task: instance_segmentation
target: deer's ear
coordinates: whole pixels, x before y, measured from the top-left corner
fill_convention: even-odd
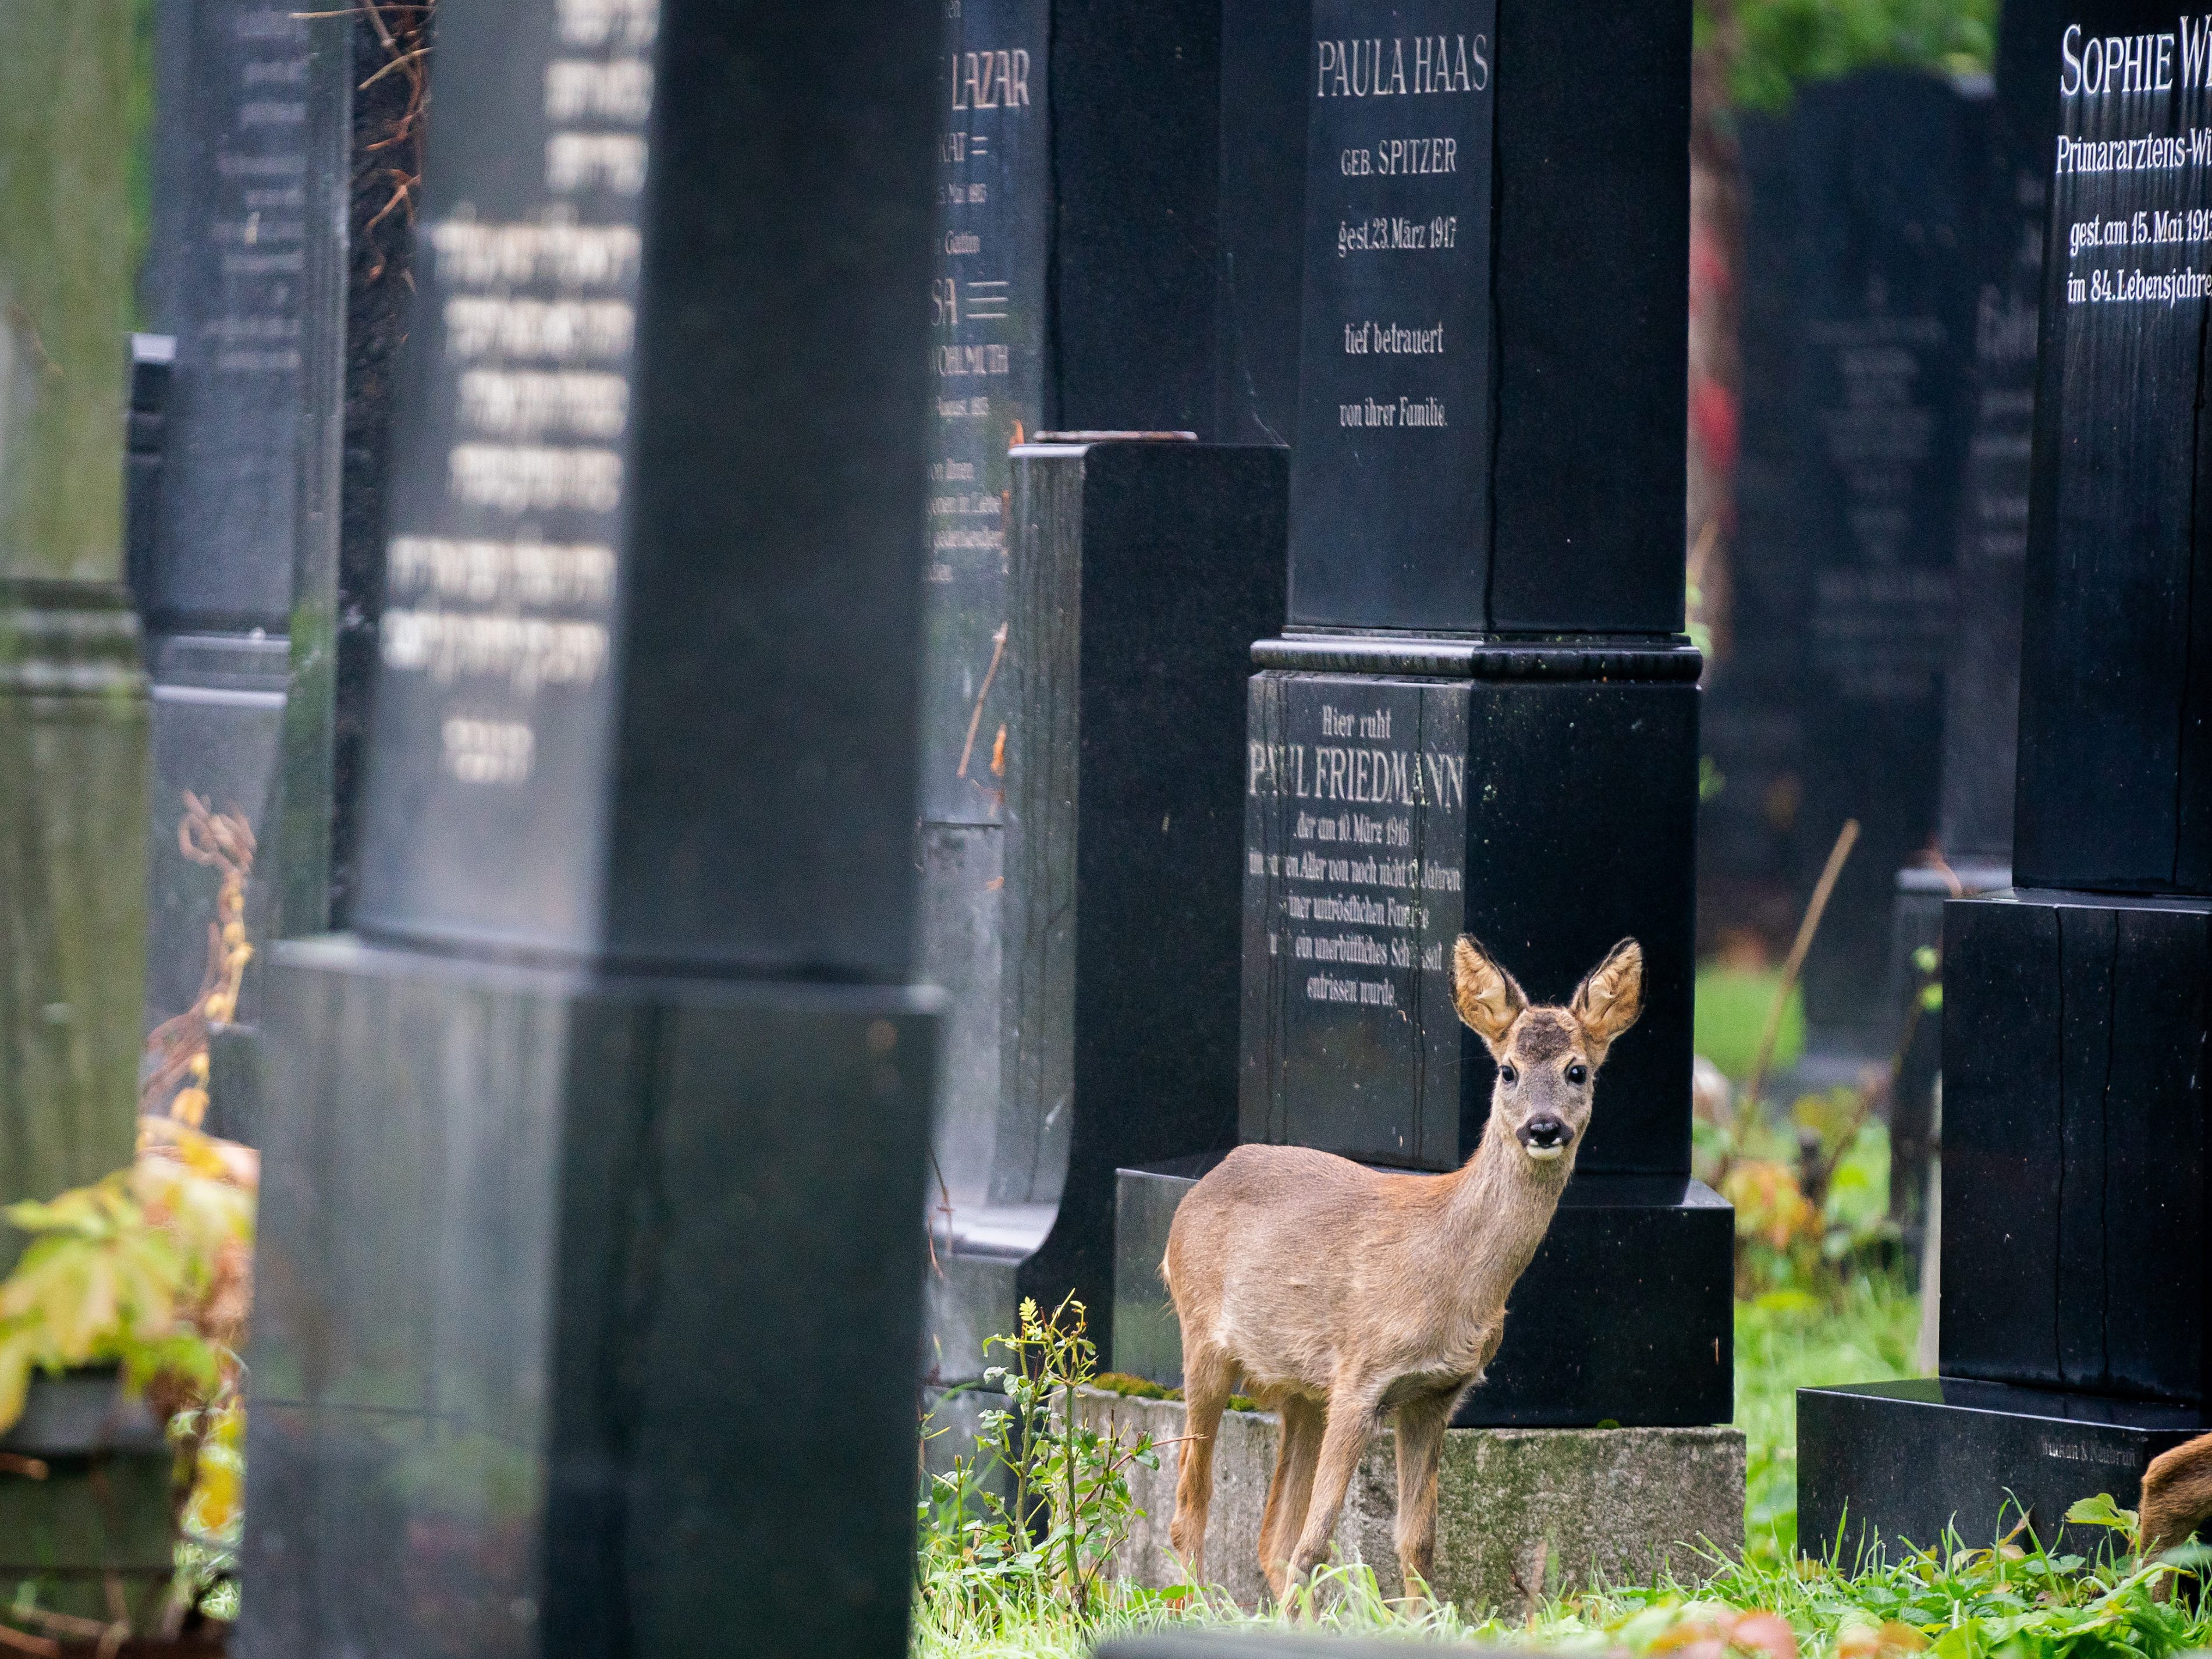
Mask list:
[[[1495,1052],[1528,1004],[1521,986],[1470,935],[1462,934],[1455,944],[1453,958],[1455,1004],[1461,1018]]]
[[[1636,1023],[1641,1013],[1644,962],[1640,945],[1632,938],[1621,939],[1578,986],[1569,1009],[1590,1043],[1592,1064],[1600,1063],[1611,1043]]]

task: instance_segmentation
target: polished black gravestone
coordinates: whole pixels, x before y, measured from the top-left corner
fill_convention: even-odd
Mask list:
[[[692,1650],[740,1632],[760,1651],[902,1652],[912,1565],[913,1398],[934,997],[908,985],[925,390],[931,16],[865,0],[774,12],[631,0],[586,6],[500,0],[441,18],[415,309],[402,362],[356,933],[277,945],[270,969],[246,1571],[256,1586],[236,1638],[248,1657],[394,1649],[489,1653]]]
[[[962,1171],[988,1173],[997,1189],[951,1193],[935,1218],[945,1273],[931,1285],[933,1341],[924,1368],[939,1383],[981,1373],[983,1338],[1012,1328],[1020,1297],[1052,1305],[1073,1291],[1103,1352],[1114,1340],[1115,1170],[1128,1163],[1202,1152],[1234,1138],[1237,1060],[1239,853],[1245,813],[1234,763],[1243,738],[1243,673],[1251,637],[1282,614],[1285,463],[1282,451],[1167,441],[1031,444],[1013,451],[1006,735],[1000,773],[1006,793],[1005,866],[984,923],[1005,955],[994,1071],[1002,1079],[998,1110],[986,1125],[939,1123],[937,1137]]]
[[[1304,287],[1291,546],[1290,627],[1440,633],[1679,633],[1682,620],[1680,511],[1684,418],[1674,392],[1685,374],[1687,160],[1661,137],[1687,127],[1686,20],[1674,6],[1607,6],[1597,20],[1565,7],[1419,1],[1379,9],[1320,0],[1308,43]],[[1578,104],[1559,99],[1550,66],[1570,61],[1618,94]]]
[[[2193,447],[2208,289],[2188,237],[2191,215],[2208,211],[2187,146],[2207,116],[2203,37],[2145,4],[2070,5],[2045,26],[2039,71],[2058,93],[2043,301],[2023,636],[2014,890],[1948,905],[1944,920],[1944,1225],[1940,1394],[1966,1382],[1986,1386],[1974,1418],[1938,1420],[1926,1386],[1875,1385],[1846,1400],[1808,1392],[1800,1401],[1801,1470],[1825,1509],[1803,1512],[1806,1536],[1833,1525],[1846,1504],[1856,1526],[1896,1535],[1954,1510],[1975,1534],[1992,1524],[2004,1492],[2039,1491],[2037,1521],[2049,1533],[2063,1501],[2105,1490],[2130,1503],[2150,1455],[2212,1425],[2212,1299],[2206,1295],[2208,1130],[2203,1061],[2212,1012],[2212,901],[2191,872],[2188,632],[2197,463]],[[1911,1491],[1869,1466],[1867,1441],[1943,1434],[1946,1456]],[[2077,1437],[2049,1430],[2051,1421],[2104,1425]]]
[[[1680,397],[1686,221],[1686,151],[1652,139],[1686,127],[1687,13],[1618,7],[1595,30],[1553,9],[1407,4],[1373,15],[1325,3],[1306,41],[1305,275],[1297,444],[1292,459],[1289,629],[1255,645],[1241,779],[1245,813],[1239,1138],[1309,1145],[1404,1169],[1455,1168],[1481,1133],[1492,1063],[1449,1008],[1449,943],[1463,929],[1481,936],[1539,997],[1561,998],[1618,938],[1633,933],[1647,951],[1647,1014],[1611,1064],[1543,1305],[1514,1322],[1499,1364],[1517,1380],[1470,1399],[1461,1421],[1719,1421],[1729,1413],[1728,1210],[1689,1177],[1689,1035],[1698,655],[1682,638]],[[1180,1369],[1157,1277],[1166,1227],[1190,1170],[1155,1165],[1122,1170],[1116,1255],[1117,1364],[1171,1379]],[[1615,1277],[1577,1273],[1638,1255],[1639,1329],[1664,1329],[1680,1370],[1665,1385],[1628,1390],[1613,1361],[1644,1351],[1633,1336],[1598,1354]],[[1621,93],[1595,113],[1547,98],[1532,65],[1553,60],[1571,35]]]
[[[1969,432],[1988,97],[1922,73],[1881,70],[1802,88],[1787,116],[1747,118],[1742,131],[1747,188],[1743,452],[1734,555],[1735,648],[1712,683],[1714,758],[1725,785],[1712,805],[1716,856],[1744,889],[1778,878],[1802,907],[1845,818],[1863,829],[1803,969],[1809,1071],[1848,1079],[1865,1060],[1887,1060],[1898,1034],[1889,963],[1897,871],[1928,849],[1937,827],[1944,677],[1954,624],[1954,548]]]
[[[2197,415],[2207,389],[2201,349],[2207,280],[2200,261],[2212,199],[2203,164],[2188,148],[2209,112],[2200,46],[2164,12],[2118,3],[2069,9],[2065,33],[2053,38],[2062,123],[2045,280],[2042,377],[2037,411],[2035,509],[2027,556],[2028,652],[2022,668],[2016,872],[2023,883],[2118,891],[2212,893],[2212,544],[2202,520],[2208,447]],[[2106,41],[2139,34],[2160,53],[2146,78]]]
[[[190,1006],[202,984],[216,887],[212,873],[183,857],[177,843],[185,793],[247,819],[263,848],[249,899],[248,929],[259,937],[272,927],[282,860],[276,828],[280,739],[290,665],[288,639],[301,508],[300,453],[311,387],[310,263],[343,241],[343,228],[310,210],[315,173],[337,165],[317,136],[326,124],[315,106],[347,100],[344,71],[312,59],[312,21],[257,0],[165,0],[156,15],[159,40],[153,241],[145,278],[149,311],[174,342],[162,406],[160,489],[149,497],[143,546],[135,533],[131,580],[143,623],[153,687],[147,1022],[150,1026]]]

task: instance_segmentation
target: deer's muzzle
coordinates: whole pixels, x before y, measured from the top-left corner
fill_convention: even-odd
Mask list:
[[[1572,1139],[1572,1131],[1559,1118],[1546,1114],[1533,1116],[1518,1128],[1516,1137],[1530,1157],[1540,1161],[1555,1158],[1563,1156]]]

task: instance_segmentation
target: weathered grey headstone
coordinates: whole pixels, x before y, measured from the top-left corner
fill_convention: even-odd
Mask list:
[[[135,1086],[144,970],[147,702],[137,623],[125,586],[123,507],[131,224],[125,178],[132,44],[127,9],[94,7],[65,15],[29,8],[0,15],[0,105],[13,112],[0,189],[0,1200],[46,1197],[127,1164],[135,1139]],[[0,1264],[12,1261],[20,1239],[0,1230]]]
[[[1787,116],[1747,118],[1742,138],[1749,205],[1745,237],[1744,445],[1734,549],[1734,648],[1712,680],[1712,754],[1726,784],[1711,807],[1707,871],[1747,891],[1767,884],[1786,896],[1767,921],[1788,937],[1846,818],[1862,828],[1804,968],[1808,1083],[1845,1081],[1891,1055],[1899,1022],[1889,964],[1897,871],[1924,856],[1937,833],[1942,708],[1954,618],[1954,548],[1969,434],[1987,94],[1921,73],[1879,69],[1801,88]]]

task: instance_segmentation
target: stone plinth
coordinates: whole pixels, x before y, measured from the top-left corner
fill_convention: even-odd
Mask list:
[[[1468,1609],[1523,1610],[1539,1594],[1649,1576],[1663,1568],[1690,1582],[1709,1570],[1705,1540],[1735,1554],[1742,1546],[1746,1445],[1741,1429],[1717,1427],[1599,1430],[1457,1429],[1449,1431],[1441,1474],[1434,1596]],[[1278,1445],[1278,1422],[1272,1413],[1228,1412],[1222,1419],[1206,1541],[1206,1576],[1246,1605],[1267,1596],[1257,1560],[1257,1537]],[[1185,1418],[1182,1404],[1091,1392],[1083,1398],[1085,1420],[1130,1438],[1148,1431],[1163,1448],[1158,1471],[1129,1470],[1139,1518],[1120,1551],[1119,1573],[1153,1589],[1184,1583],[1184,1573],[1168,1547],[1178,1458]],[[1396,1508],[1395,1438],[1387,1428],[1372,1439],[1352,1483],[1336,1535],[1337,1560],[1370,1565],[1386,1596],[1404,1593],[1392,1537]]]

